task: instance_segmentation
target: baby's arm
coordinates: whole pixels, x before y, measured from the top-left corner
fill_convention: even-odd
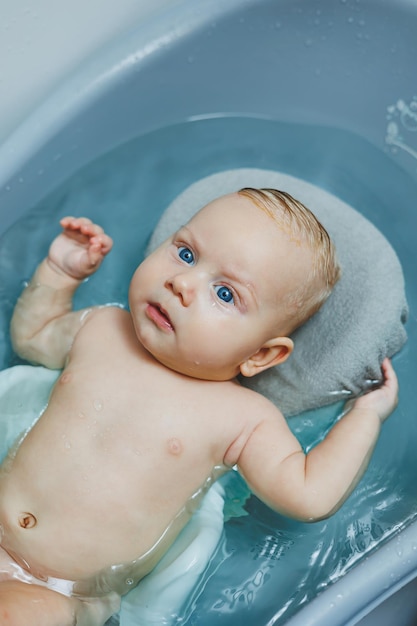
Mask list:
[[[381,425],[396,406],[398,386],[396,376],[389,360],[385,359],[382,365],[384,383],[380,388],[357,399],[350,409],[332,429],[322,442],[305,455],[280,414],[274,419],[267,419],[261,423],[248,440],[238,459],[238,466],[246,480],[257,495],[273,508],[289,516],[306,521],[314,521],[327,517],[338,509],[355,487],[365,470],[378,437]]]
[[[13,347],[18,354],[29,361],[39,363],[54,369],[63,367],[75,336],[90,310],[72,311],[72,299],[76,290],[83,280],[97,270],[106,254],[111,250],[113,240],[105,234],[100,226],[94,224],[87,218],[66,217],[61,220],[63,231],[51,244],[48,256],[38,267],[29,285],[25,288],[16,305],[11,322],[11,336]]]

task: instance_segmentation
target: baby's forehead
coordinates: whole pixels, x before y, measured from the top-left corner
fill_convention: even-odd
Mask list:
[[[283,246],[285,242],[292,244],[301,245],[301,241],[292,228],[272,212],[266,211],[257,203],[250,198],[234,193],[222,196],[207,204],[191,217],[184,227],[192,232],[195,231],[205,238],[209,238],[213,231],[227,231],[230,240],[234,240],[243,234],[247,239],[247,244],[258,241],[259,245],[276,247],[278,243]]]
[[[214,218],[232,220],[239,222],[246,217],[259,215],[257,214],[269,215],[263,211],[258,204],[251,199],[236,192],[218,197],[201,207],[190,219],[188,223],[197,219],[202,220]]]

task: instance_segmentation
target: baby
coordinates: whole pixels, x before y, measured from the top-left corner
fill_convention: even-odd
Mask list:
[[[280,513],[310,522],[333,514],[351,492],[364,471],[384,421],[397,404],[397,380],[389,360],[382,362],[384,382],[381,388],[359,398],[320,444],[306,456],[279,410],[264,397],[238,384],[236,375],[251,377],[286,360],[294,347],[290,334],[321,306],[339,277],[339,270],[330,237],[309,210],[283,191],[247,189],[213,200],[143,262],[134,273],[129,290],[129,311],[111,305],[72,311],[72,295],[83,280],[96,271],[113,245],[110,237],[88,219],[67,217],[60,221],[64,231],[52,242],[49,253],[18,300],[11,323],[11,337],[16,352],[29,361],[62,370],[42,417],[10,453],[0,471],[0,624],[41,626],[100,625],[117,609],[121,596],[149,572],[178,535],[212,481],[236,465],[256,495]]]

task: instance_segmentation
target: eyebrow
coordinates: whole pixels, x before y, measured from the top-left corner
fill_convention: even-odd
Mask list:
[[[258,306],[258,299],[257,295],[256,290],[252,282],[244,278],[241,273],[233,268],[228,267],[227,271],[223,272],[226,277],[230,277],[231,281],[237,283],[243,287],[244,289],[248,291],[257,308]]]
[[[259,305],[256,290],[252,282],[246,279],[238,269],[237,270],[232,267],[228,266],[226,270],[222,267],[222,273],[226,278],[230,278],[231,281],[237,283],[247,290],[255,304],[257,308]],[[183,225],[178,229],[174,235],[174,239],[184,231],[187,233],[191,243],[197,250],[204,250],[204,248],[187,225]]]

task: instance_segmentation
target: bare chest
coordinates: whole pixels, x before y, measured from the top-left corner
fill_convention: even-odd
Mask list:
[[[67,491],[83,505],[83,500],[89,501],[88,493],[103,493],[108,501],[108,485],[118,484],[111,497],[115,507],[121,501],[152,501],[156,492],[172,493],[172,506],[191,495],[205,480],[214,466],[222,464],[227,449],[236,436],[239,424],[232,414],[232,402],[227,403],[229,383],[225,383],[225,394],[218,385],[178,375],[157,363],[146,353],[132,349],[133,341],[124,342],[124,335],[116,330],[112,337],[97,345],[94,351],[81,345],[74,352],[68,365],[56,383],[47,410],[25,440],[19,453],[26,473],[43,486],[42,493],[46,494],[47,484],[54,492],[58,483],[67,485]]]

